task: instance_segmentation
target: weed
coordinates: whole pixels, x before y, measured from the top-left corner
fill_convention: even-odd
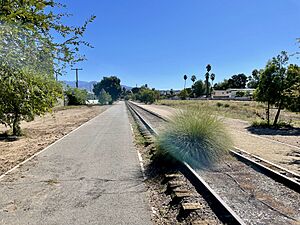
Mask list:
[[[224,105],[220,102],[217,102],[216,105],[218,107],[220,107]]]

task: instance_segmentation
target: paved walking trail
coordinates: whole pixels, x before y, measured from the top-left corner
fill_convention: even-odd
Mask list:
[[[42,225],[65,225],[124,224],[135,225],[152,224],[150,218],[151,213],[146,196],[145,189],[136,151],[134,147],[132,134],[124,102],[119,102],[74,132],[64,138],[33,159],[0,180],[0,225]]]

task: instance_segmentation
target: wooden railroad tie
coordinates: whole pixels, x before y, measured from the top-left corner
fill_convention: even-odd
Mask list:
[[[172,173],[170,174],[165,174],[165,176],[162,182],[164,184],[172,180],[178,179],[184,176],[178,173]]]
[[[187,190],[179,190],[181,191],[176,190],[178,191],[173,191],[173,193],[171,193],[171,195],[172,201],[177,202],[181,201],[184,198],[190,197],[194,195],[189,191]]]
[[[191,225],[212,225],[219,224],[214,220],[195,220],[197,221],[193,221],[192,220]]]
[[[170,181],[169,181],[167,185],[166,194],[171,194],[175,188],[177,188],[184,185],[185,183],[186,182],[176,180],[172,180]]]
[[[180,210],[178,216],[178,218],[187,217],[190,213],[195,211],[198,210],[202,209],[202,205],[199,203],[190,203],[182,202],[181,205]]]
[[[199,203],[181,203],[181,209],[184,211],[188,212],[195,211],[195,210],[202,209],[202,205]]]

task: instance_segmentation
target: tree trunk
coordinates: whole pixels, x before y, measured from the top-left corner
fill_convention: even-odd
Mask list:
[[[276,115],[274,121],[273,126],[276,126],[278,121],[281,109],[282,105],[282,101],[280,101]]]
[[[266,111],[267,117],[267,123],[269,127],[270,123],[270,104],[268,101],[267,106],[267,113]]]
[[[209,92],[208,79],[206,79],[206,98],[210,97],[209,96]]]
[[[19,136],[21,134],[20,123],[20,119],[18,113],[16,113],[14,118],[13,125],[13,135],[15,136]]]

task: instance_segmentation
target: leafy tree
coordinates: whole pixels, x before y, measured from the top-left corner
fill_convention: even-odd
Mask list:
[[[231,88],[241,88],[239,89],[245,88],[247,83],[248,77],[244,74],[237,74],[239,75],[234,75],[229,79],[223,79],[225,80],[214,85],[214,89],[217,90],[225,90]]]
[[[205,86],[202,80],[197,80],[199,81],[196,81],[192,87],[193,93],[194,93],[196,97],[198,97],[202,96],[205,92]]]
[[[116,101],[120,96],[122,91],[120,83],[121,82],[120,79],[115,76],[111,76],[109,77],[103,77],[103,79],[99,82],[95,84],[94,85],[93,92],[98,96],[100,96],[100,93],[102,89],[103,89],[112,96],[112,101]]]
[[[158,95],[157,91],[148,89],[149,88],[145,88],[141,89],[139,96],[139,99],[138,100],[147,104],[151,104],[155,102],[155,99],[156,101],[158,97],[157,93]]]
[[[228,80],[226,79],[224,79],[224,81],[217,83],[214,85],[214,89],[217,90],[225,90],[229,88]]]
[[[86,90],[82,90],[77,88],[68,87],[66,91],[65,92],[66,97],[67,95],[68,105],[85,105],[88,96],[88,92]]]
[[[82,45],[92,47],[90,44],[82,39],[83,35],[86,30],[88,24],[94,20],[96,16],[92,16],[81,26],[69,26],[65,24],[65,18],[70,16],[70,14],[64,13],[55,13],[60,8],[65,8],[66,6],[56,2],[53,0],[24,0],[20,1],[8,0],[0,0],[0,31],[5,32],[9,27],[10,31],[4,36],[4,41],[13,40],[14,43],[10,42],[5,42],[15,46],[18,45],[20,50],[25,45],[30,44],[24,41],[21,45],[17,39],[23,36],[23,40],[27,37],[31,37],[31,45],[35,44],[41,52],[48,52],[52,61],[53,70],[60,75],[67,64],[75,64],[76,62],[84,60],[84,56],[79,55],[79,47]],[[42,61],[38,59],[33,63]],[[17,59],[22,60],[20,56]],[[14,57],[9,57],[9,60]],[[36,40],[33,43],[32,40]]]
[[[290,110],[294,112],[300,112],[300,68],[299,66],[294,64],[290,64],[287,69],[286,80],[286,89],[284,90],[284,94],[286,102],[285,107]]]
[[[186,86],[186,81],[188,77],[186,76],[188,75],[184,75],[184,90]]]
[[[112,104],[112,97],[103,89],[102,89],[99,96],[99,103],[102,105],[108,104]]]
[[[250,88],[257,88],[259,81],[260,72],[256,69],[255,68],[252,72],[252,76],[249,76],[248,79],[247,87]]]
[[[184,89],[178,94],[178,98],[179,97],[183,100],[185,100],[189,95],[188,91],[185,89]]]
[[[54,80],[53,76],[49,76],[41,75],[27,68],[23,68],[19,70],[13,69],[6,66],[2,66],[0,72],[0,123],[10,127],[13,129],[13,135],[21,135],[20,121],[23,120],[29,121],[33,120],[35,115],[43,115],[47,112],[51,111],[51,108],[57,103],[57,98],[62,97],[62,86]]]
[[[278,107],[277,112],[274,119],[273,126],[276,126],[279,118],[280,113],[283,108],[287,108],[294,109],[295,111],[299,110],[300,106],[299,101],[300,103],[299,97],[293,95],[297,89],[297,85],[300,80],[300,70],[298,66],[290,64],[287,68],[288,58],[287,53],[283,51],[281,54],[269,61],[264,69],[260,73],[260,77],[258,86],[255,92],[255,98],[257,101],[266,102],[268,106],[267,116],[269,125],[269,109],[270,105],[274,105]]]
[[[228,88],[241,88],[241,89],[246,87],[246,84],[248,79],[246,75],[242,73],[243,74],[233,75],[228,81]]]
[[[133,94],[137,94],[140,90],[140,88],[136,87],[132,88],[131,90]]]
[[[55,73],[60,75],[67,64],[73,64],[84,59],[84,57],[79,55],[79,47],[83,45],[91,47],[89,43],[85,42],[82,38],[88,23],[93,21],[95,17],[89,19],[80,27],[75,27],[69,26],[64,23],[64,18],[69,14],[56,14],[54,11],[63,6],[53,0],[24,0],[20,1],[6,0],[0,0],[0,78],[1,82],[0,99],[0,122],[13,128],[13,134],[18,136],[21,132],[19,124],[21,120],[30,120],[34,118],[34,115],[42,115],[47,112],[49,112],[56,102],[58,97],[62,96],[62,89],[60,84],[53,79]]]

